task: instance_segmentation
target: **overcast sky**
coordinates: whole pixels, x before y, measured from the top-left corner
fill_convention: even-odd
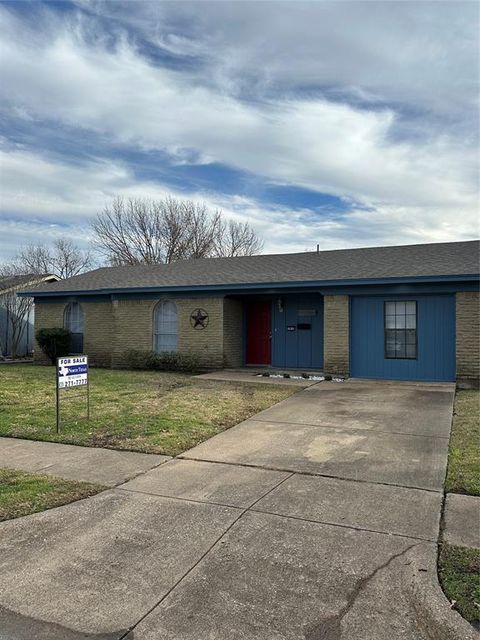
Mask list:
[[[478,152],[479,2],[454,1],[210,2],[99,2],[37,2],[0,2],[1,126],[0,141],[1,201],[0,224],[0,260],[11,258],[20,244],[46,242],[63,234],[87,246],[89,220],[116,195],[158,197],[170,194],[202,201],[237,219],[249,221],[265,239],[265,252],[346,247],[471,239],[478,236]]]

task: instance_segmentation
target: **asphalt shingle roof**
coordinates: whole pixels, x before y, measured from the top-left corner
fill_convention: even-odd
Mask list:
[[[34,285],[38,282],[39,283],[44,282],[48,278],[56,277],[49,274],[22,274],[20,275],[16,275],[0,276],[0,292],[18,288],[24,286]]]
[[[118,289],[183,287],[213,285],[228,285],[333,281],[398,278],[415,278],[421,276],[458,276],[479,274],[480,241],[366,248],[285,254],[190,260],[168,264],[106,267],[53,283],[45,284],[35,288],[35,293],[93,292]]]

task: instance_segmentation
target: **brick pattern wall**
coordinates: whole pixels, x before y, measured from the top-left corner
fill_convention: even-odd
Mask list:
[[[241,367],[243,364],[243,343],[242,339],[243,329],[243,307],[241,301],[232,299],[225,298],[223,310],[223,338],[224,360],[224,366],[229,367]]]
[[[112,346],[111,367],[125,366],[126,363],[124,357],[126,351],[133,350],[150,351],[153,347],[153,337],[152,333],[153,319],[153,312],[158,300],[122,299],[112,301],[112,315],[113,319],[112,328],[113,337]]]
[[[223,364],[223,297],[201,298],[176,299],[178,318],[178,352],[193,353],[198,354],[202,365],[209,368],[221,368]],[[205,329],[194,329],[190,322],[190,317],[193,311],[198,308],[205,310],[209,317],[208,324]]]
[[[111,366],[113,333],[113,321],[112,306],[110,301],[94,303],[81,303],[84,313],[84,351],[89,357],[89,361],[92,365],[107,367]]]
[[[34,320],[35,334],[38,329],[45,328],[63,327],[64,317],[65,302],[54,302],[50,303],[36,301],[34,307]],[[34,361],[43,364],[48,364],[49,361],[44,354],[38,345],[35,339],[34,341]]]
[[[345,295],[334,295],[330,296],[326,295],[324,298],[324,371],[330,374],[349,375],[349,296]]]
[[[480,296],[479,292],[458,292],[456,295],[456,357],[457,379],[463,379],[478,380],[480,377]]]
[[[182,353],[195,353],[199,355],[202,365],[208,367],[221,367],[223,363],[223,298],[188,298],[182,299],[172,298],[177,307],[178,329],[178,351]],[[135,349],[145,351],[153,349],[153,322],[154,308],[161,299],[149,300],[122,299],[112,302],[113,332],[112,366],[116,367],[125,365],[124,355],[127,350]],[[190,315],[197,307],[205,310],[209,317],[208,326],[204,329],[194,329],[190,322]]]

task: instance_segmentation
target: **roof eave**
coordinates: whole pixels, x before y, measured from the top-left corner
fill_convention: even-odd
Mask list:
[[[44,297],[52,297],[106,295],[133,293],[191,292],[206,291],[233,291],[257,289],[262,290],[276,288],[333,287],[344,286],[373,285],[420,283],[480,281],[480,274],[457,274],[455,275],[427,276],[376,278],[370,278],[348,279],[270,282],[217,284],[203,285],[178,285],[164,286],[103,288],[87,290],[37,291],[33,290],[18,292],[17,295],[39,298]]]

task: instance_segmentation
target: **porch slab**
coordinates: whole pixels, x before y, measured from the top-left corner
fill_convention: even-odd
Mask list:
[[[226,431],[182,454],[181,458],[234,463],[273,469],[307,473],[441,491],[445,474],[448,449],[448,438],[442,438],[388,433],[365,429],[346,429],[265,421],[250,419]]]
[[[339,479],[301,475],[292,476],[258,502],[254,507],[255,511],[266,512],[280,515],[297,517],[306,520],[352,527],[372,531],[405,536],[436,542],[438,536],[442,494],[435,492]]]
[[[248,508],[257,500],[280,482],[289,476],[289,473],[214,463],[175,459],[120,486],[121,489],[206,502],[244,508]]]

